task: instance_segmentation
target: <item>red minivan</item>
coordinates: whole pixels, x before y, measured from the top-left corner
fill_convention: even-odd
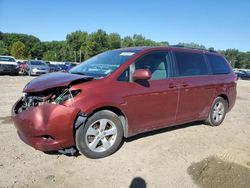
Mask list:
[[[36,78],[27,84],[23,90],[23,95],[12,108],[12,116],[19,136],[24,142],[41,151],[53,151],[57,150],[64,151],[70,148],[75,148],[89,158],[99,158],[107,156],[115,152],[120,145],[124,137],[129,137],[144,132],[190,122],[203,120],[212,126],[217,126],[221,124],[226,114],[234,105],[236,97],[236,78],[230,66],[225,57],[213,51],[200,50],[181,47],[138,47],[134,48],[127,48],[104,52],[88,60],[73,68],[67,73],[60,72],[43,75]]]

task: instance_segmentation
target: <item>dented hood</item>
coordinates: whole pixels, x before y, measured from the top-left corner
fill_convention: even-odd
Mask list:
[[[67,86],[68,86],[75,83],[79,83],[91,80],[94,78],[92,76],[88,76],[76,74],[66,73],[62,72],[58,72],[56,73],[51,73],[40,76],[34,79],[27,84],[23,90],[23,92],[29,93],[30,92],[39,92],[52,88]]]

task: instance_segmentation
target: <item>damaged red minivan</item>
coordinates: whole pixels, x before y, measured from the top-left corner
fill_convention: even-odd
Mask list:
[[[19,137],[27,144],[41,151],[65,151],[70,148],[75,148],[89,158],[99,158],[107,156],[115,152],[124,138],[148,131],[190,122],[203,120],[212,126],[217,126],[221,124],[226,114],[234,105],[236,97],[236,78],[226,58],[216,52],[179,47],[139,47],[119,49],[102,53],[90,59],[71,69],[69,73],[58,72],[39,76],[28,83],[23,90],[23,95],[12,108],[12,115]]]

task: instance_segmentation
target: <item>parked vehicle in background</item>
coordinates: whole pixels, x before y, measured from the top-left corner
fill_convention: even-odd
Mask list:
[[[0,74],[18,74],[19,72],[19,67],[17,63],[15,58],[11,56],[0,56]]]
[[[236,77],[225,57],[213,51],[209,51],[176,47],[139,47],[119,49],[102,53],[73,68],[67,73],[60,72],[48,74],[31,81],[25,86],[22,97],[17,101],[12,110],[12,118],[17,129],[19,137],[26,143],[39,150],[46,151],[61,150],[76,147],[81,153],[90,158],[99,158],[107,156],[115,152],[119,147],[124,137],[130,137],[137,134],[148,131],[195,121],[202,121],[212,126],[219,126],[223,121],[227,112],[231,110],[235,103],[236,95]]]
[[[38,60],[31,60],[27,62],[25,70],[25,73],[29,75],[39,75],[49,73],[50,69],[48,65],[42,61]]]
[[[77,65],[76,63],[65,63],[66,70],[67,72]]]
[[[60,67],[61,71],[66,72],[67,72],[72,68],[76,66],[78,64],[74,63],[67,62],[64,64],[59,64],[58,66]]]
[[[25,73],[27,61],[23,61],[21,62],[19,61],[17,62],[19,66],[19,73],[24,74]]]
[[[67,71],[68,67],[64,64],[60,64],[57,66],[59,66],[62,72],[67,72],[68,70]]]
[[[237,75],[238,79],[245,80],[250,80],[250,72],[243,70],[236,70],[233,72]]]
[[[57,65],[52,64],[48,64],[49,68],[50,68],[50,72],[56,72],[61,71],[61,68]]]
[[[60,66],[56,64],[52,64],[51,62],[47,61],[44,62],[49,66],[50,70],[49,72],[56,72],[61,71],[61,70]]]

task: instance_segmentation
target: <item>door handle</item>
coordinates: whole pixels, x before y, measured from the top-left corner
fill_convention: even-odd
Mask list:
[[[169,88],[175,88],[176,86],[177,85],[173,83],[169,83]]]
[[[183,83],[182,81],[182,86],[185,87],[189,86],[188,85],[188,83],[184,81]]]

